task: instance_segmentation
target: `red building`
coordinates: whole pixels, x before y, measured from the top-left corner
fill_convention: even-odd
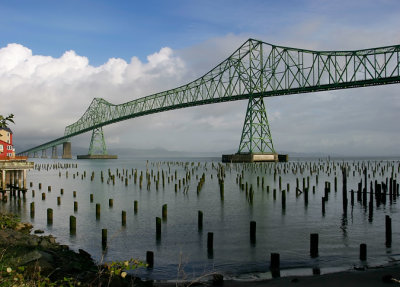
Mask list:
[[[11,129],[7,128],[0,128],[0,160],[4,160],[12,158],[16,157],[15,156],[15,150],[12,144],[12,133]]]

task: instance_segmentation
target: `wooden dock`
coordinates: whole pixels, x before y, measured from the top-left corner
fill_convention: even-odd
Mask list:
[[[1,172],[0,181],[0,191],[4,199],[6,196],[6,192],[9,191],[14,194],[17,190],[19,194],[22,191],[24,195],[27,190],[27,170],[34,169],[34,162],[28,162],[26,157],[16,157],[10,159],[4,160],[0,160],[0,174]]]

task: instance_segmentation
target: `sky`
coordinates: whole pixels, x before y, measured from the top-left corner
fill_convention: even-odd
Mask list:
[[[315,50],[351,50],[400,44],[400,0],[353,0],[341,1],[307,0],[277,1],[261,0],[233,1],[221,0],[183,1],[74,0],[62,1],[0,0],[0,115],[15,114],[15,125],[10,126],[14,133],[14,142],[17,152],[62,136],[66,126],[78,120],[84,113],[94,97],[101,97],[112,103],[118,104],[183,85],[203,75],[225,59],[250,37],[273,44]],[[400,84],[383,86],[265,98],[266,107],[275,149],[279,152],[314,153],[352,156],[399,156]],[[237,152],[247,105],[247,101],[237,101],[165,112],[133,119],[103,127],[108,148],[162,149],[190,152]],[[72,139],[72,146],[89,147],[90,132]]]

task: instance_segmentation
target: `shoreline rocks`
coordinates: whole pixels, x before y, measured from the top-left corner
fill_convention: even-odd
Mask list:
[[[40,236],[36,235],[38,231],[31,234],[32,225],[28,223],[19,223],[13,228],[8,228],[0,229],[0,251],[3,255],[0,259],[0,261],[15,270],[20,267],[24,268],[23,273],[25,280],[33,280],[39,273],[42,278],[47,278],[52,282],[59,282],[67,278],[79,282],[79,286],[152,286],[152,282],[144,282],[137,278],[129,275],[124,278],[117,276],[111,276],[105,266],[100,266],[95,263],[90,254],[80,248],[79,253],[70,250],[68,246],[59,244],[52,235]]]

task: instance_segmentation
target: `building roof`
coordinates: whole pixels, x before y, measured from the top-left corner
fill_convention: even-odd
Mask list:
[[[8,132],[12,133],[11,129],[7,127],[0,127],[0,130],[4,130]]]
[[[2,140],[0,140],[0,144],[4,145],[3,144],[14,146],[10,143],[8,143]]]

